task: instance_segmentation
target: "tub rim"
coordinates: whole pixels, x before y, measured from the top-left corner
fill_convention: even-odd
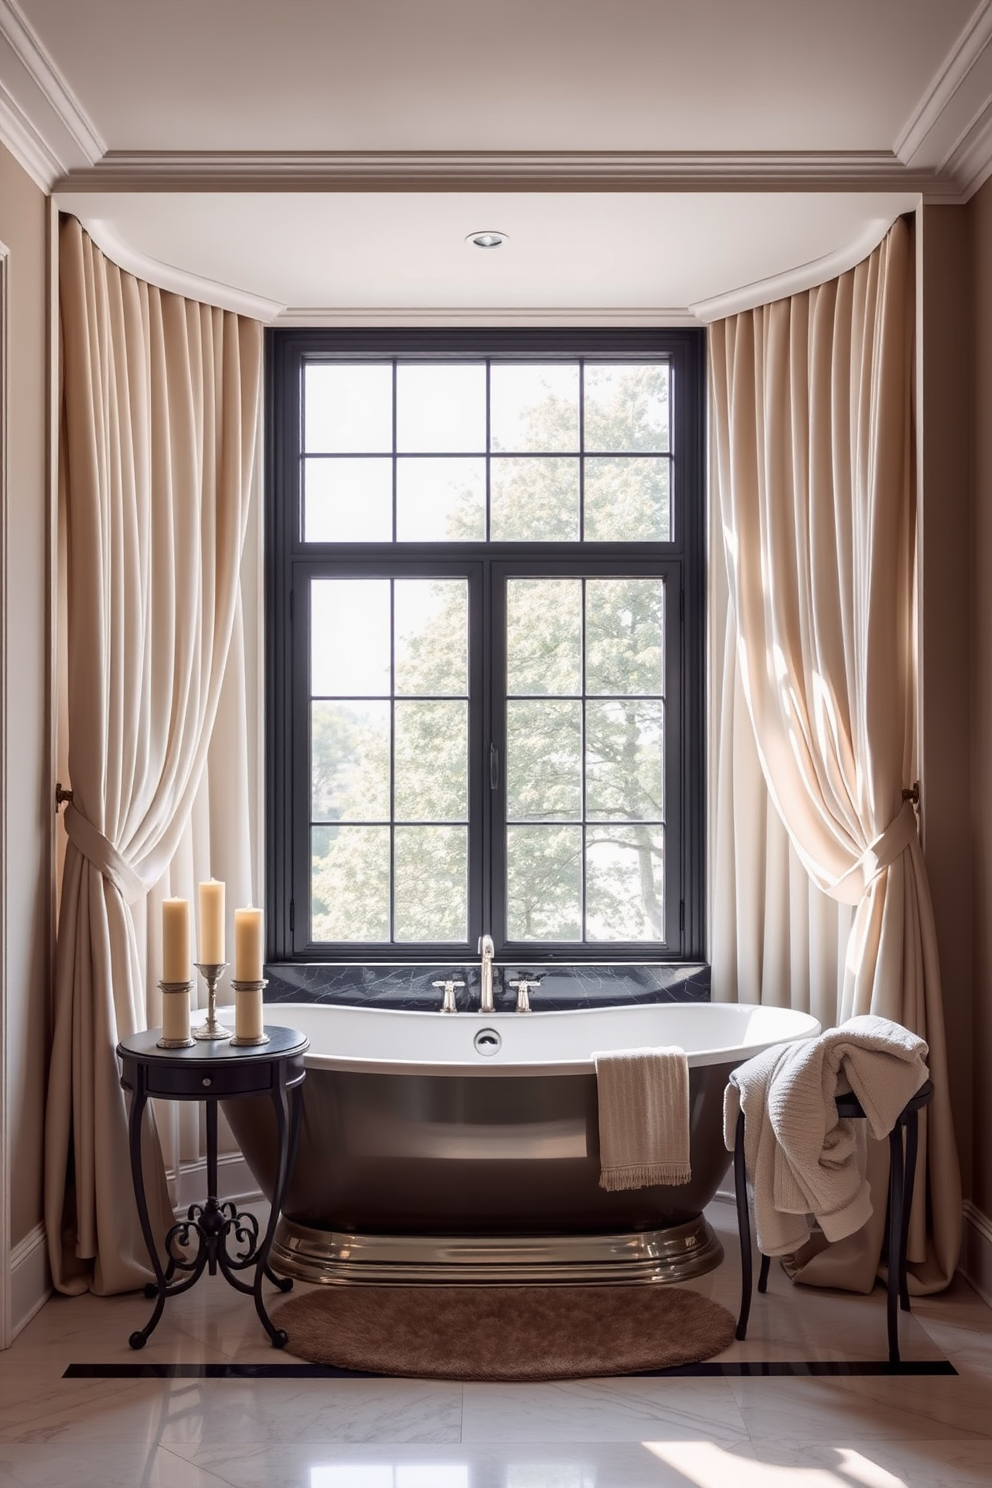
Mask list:
[[[583,1059],[553,1061],[546,1059],[518,1060],[492,1064],[480,1055],[473,1060],[423,1060],[319,1053],[311,1046],[303,1056],[306,1069],[373,1075],[449,1078],[488,1078],[590,1076],[595,1075],[595,1051]],[[736,1066],[774,1046],[800,1042],[820,1034],[822,1025],[813,1015],[800,1010],[775,1008],[749,1003],[663,1003],[611,1004],[595,1008],[536,1010],[525,1016],[529,1019],[551,1020],[580,1014],[589,1016],[665,1007],[737,1009],[781,1015],[799,1023],[793,1031],[785,1035],[687,1052],[689,1068],[717,1065]],[[391,1020],[409,1018],[430,1019],[442,1016],[436,1010],[387,1008],[347,1004],[281,1003],[266,1005],[266,1014],[319,1009],[331,1014],[387,1015]],[[452,1015],[474,1025],[476,1031],[518,1020],[514,1011],[501,1011],[482,1015],[473,1012]]]

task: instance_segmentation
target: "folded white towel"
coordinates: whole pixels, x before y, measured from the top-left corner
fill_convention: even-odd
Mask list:
[[[691,1179],[689,1144],[689,1085],[687,1060],[683,1049],[676,1046],[593,1053],[597,1077],[601,1171],[600,1186],[612,1191],[657,1184],[682,1185]]]
[[[870,1189],[865,1176],[865,1146],[858,1121],[837,1118],[835,1097],[851,1089],[863,1107],[871,1136],[881,1139],[891,1131],[900,1112],[928,1077],[926,1042],[900,1025],[872,1015],[858,1016],[812,1040],[766,1050],[735,1069],[724,1095],[724,1135],[728,1150],[733,1150],[738,1112],[745,1111],[745,1158],[754,1193],[754,1210],[759,1248],[766,1255],[792,1254],[809,1236],[807,1214],[813,1214],[830,1242],[859,1230],[872,1212]]]

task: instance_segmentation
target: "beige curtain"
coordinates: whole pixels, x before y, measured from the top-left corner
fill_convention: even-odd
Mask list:
[[[68,760],[74,799],[64,815],[68,839],[62,888],[56,962],[55,1019],[47,1114],[45,1200],[50,1260],[60,1290],[108,1293],[140,1286],[151,1275],[130,1191],[125,1104],[115,1052],[118,1038],[148,1025],[144,969],[132,910],[163,877],[185,835],[202,781],[238,607],[239,574],[260,418],[261,326],[161,291],[122,272],[102,256],[72,218],[59,236],[63,398],[60,465],[67,550]],[[151,1137],[145,1165],[154,1226],[164,1228],[170,1213],[158,1143]]]
[[[901,792],[913,778],[915,735],[914,559],[915,545],[912,456],[913,275],[911,229],[900,220],[869,260],[829,284],[714,325],[710,334],[711,411],[721,524],[739,673],[765,787],[789,836],[790,846],[818,890],[852,911],[835,1000],[830,1007],[830,972],[811,999],[809,981],[791,984],[790,1002],[813,1008],[830,1025],[868,1010],[901,1022],[928,1040],[935,1095],[923,1139],[928,1192],[915,1207],[910,1252],[915,1290],[945,1286],[957,1262],[961,1221],[960,1181],[951,1120],[935,927],[915,814]],[[882,1233],[878,1222],[852,1242],[796,1258],[802,1280],[868,1289],[877,1269]],[[814,920],[826,923],[814,902]]]

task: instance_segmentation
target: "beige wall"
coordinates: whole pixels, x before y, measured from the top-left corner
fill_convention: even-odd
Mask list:
[[[8,251],[8,403],[6,520],[7,547],[2,620],[5,628],[6,786],[1,825],[7,873],[5,963],[0,970],[6,986],[6,1040],[3,1052],[7,1085],[8,1152],[0,1180],[9,1186],[11,1246],[29,1237],[42,1220],[43,1113],[48,1040],[51,967],[51,883],[52,791],[50,755],[50,674],[47,611],[49,585],[47,439],[47,199],[9,154],[0,146],[0,239]]]
[[[970,524],[972,499],[971,388],[970,221],[962,207],[925,207],[918,215],[918,345],[919,577],[920,587],[922,836],[931,885],[940,954],[953,1108],[965,1196],[970,1196],[972,1157],[972,888],[969,843],[971,828],[969,719],[971,704]]]
[[[992,1217],[992,916],[989,897],[992,892],[992,576],[992,419],[988,411],[992,406],[992,181],[973,198],[967,209],[973,245],[974,424],[975,500],[974,507],[972,589],[972,812],[970,840],[975,901],[974,950],[974,1035],[972,1053],[976,1094],[973,1137],[972,1201],[985,1217]]]

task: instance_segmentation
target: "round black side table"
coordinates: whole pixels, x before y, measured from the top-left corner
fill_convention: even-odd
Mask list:
[[[142,1230],[156,1278],[144,1291],[157,1302],[146,1327],[129,1335],[131,1348],[142,1349],[161,1316],[166,1298],[190,1289],[205,1269],[213,1276],[219,1270],[233,1287],[254,1297],[255,1309],[275,1348],[286,1346],[287,1334],[273,1325],[262,1300],[262,1281],[266,1276],[282,1291],[291,1290],[292,1280],[275,1276],[268,1265],[268,1256],[296,1148],[305,1073],[303,1056],[310,1043],[300,1031],[279,1027],[266,1027],[269,1043],[258,1046],[233,1046],[228,1042],[198,1042],[189,1048],[163,1049],[156,1046],[161,1029],[142,1031],[121,1040],[117,1047],[123,1089],[130,1091],[129,1140],[133,1186]],[[172,1226],[164,1240],[168,1263],[164,1270],[149,1219],[141,1162],[141,1123],[148,1097],[205,1103],[208,1195],[204,1203],[191,1205],[185,1218]],[[217,1198],[217,1110],[219,1101],[270,1094],[276,1113],[276,1169],[268,1225],[260,1241],[255,1216]],[[250,1286],[237,1274],[254,1268],[254,1281]],[[234,1238],[235,1254],[228,1252],[228,1236]]]

